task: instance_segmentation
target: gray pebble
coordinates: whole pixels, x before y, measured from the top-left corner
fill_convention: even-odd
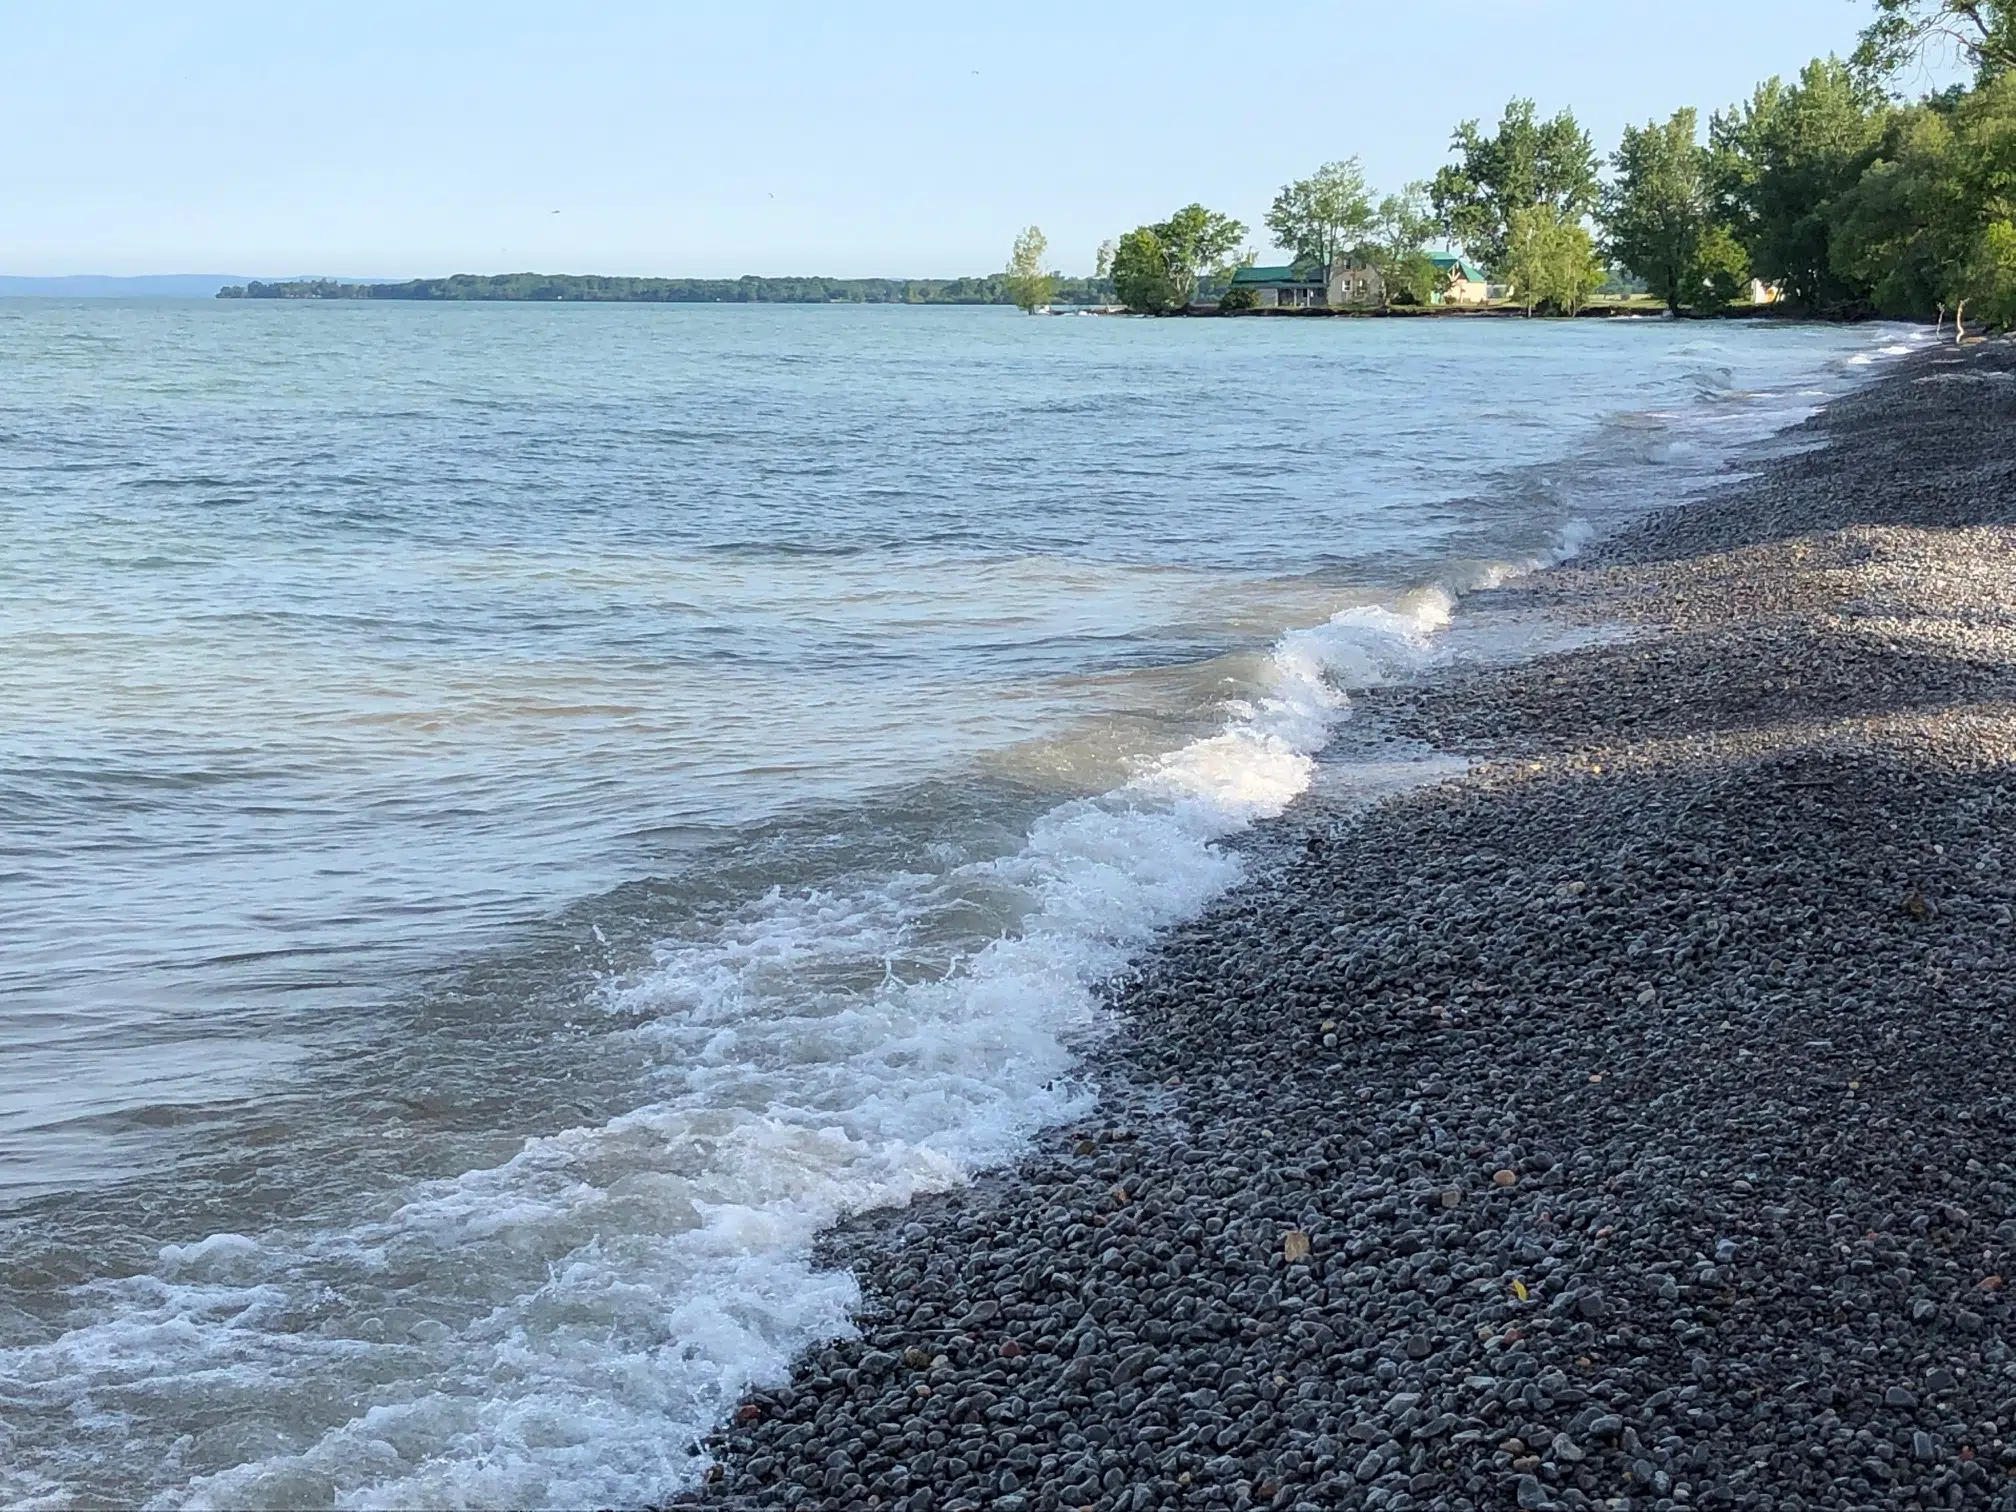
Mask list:
[[[1754,480],[1630,526],[1568,567],[1465,601],[1463,613],[1633,626],[1635,634],[1512,665],[1484,662],[1357,695],[1330,761],[1398,734],[1471,757],[1466,776],[1365,809],[1318,796],[1242,840],[1252,880],[1148,952],[1112,997],[1119,1029],[1083,1062],[1100,1104],[1082,1123],[1041,1135],[1014,1169],[838,1227],[819,1252],[862,1278],[861,1336],[817,1349],[709,1445],[720,1472],[689,1499],[738,1507],[1124,1509],[1606,1507],[1701,1507],[1979,1505],[2008,1475],[1992,1446],[2016,1418],[2010,1307],[1987,1276],[2012,1276],[2016,1049],[2001,1029],[2016,1006],[2016,382],[1916,384],[1945,353],[1828,408],[1798,455],[1758,461]],[[1971,347],[1951,371],[2016,372],[2016,348]],[[1920,1425],[1910,1380],[1938,1398],[1938,1433]]]

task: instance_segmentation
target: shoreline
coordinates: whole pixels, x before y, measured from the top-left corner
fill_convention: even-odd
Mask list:
[[[714,1443],[711,1479],[674,1505],[950,1508],[1680,1508],[2016,1507],[2016,1372],[2005,1278],[2016,1265],[2016,1056],[2007,1032],[2016,976],[2016,346],[1926,349],[1804,425],[1820,445],[1596,543],[1571,563],[1466,600],[1465,613],[1535,612],[1633,635],[1359,696],[1354,722],[1470,759],[1469,772],[1357,809],[1314,795],[1254,834],[1255,876],[1160,943],[1112,996],[1122,1022],[1084,1064],[1102,1099],[1092,1119],[1042,1133],[1014,1168],[829,1231],[818,1257],[862,1278],[861,1336],[799,1359],[790,1384],[752,1393]]]

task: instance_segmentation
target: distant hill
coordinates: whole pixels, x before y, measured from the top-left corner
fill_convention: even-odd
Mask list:
[[[217,297],[231,299],[614,302],[1012,304],[1001,275],[948,279],[847,279],[804,277],[714,279],[648,278],[520,273],[499,275],[462,275],[402,282],[353,283],[330,280],[255,281],[216,290]],[[1112,298],[1110,280],[1060,279],[1054,302],[1072,304],[1101,304]]]

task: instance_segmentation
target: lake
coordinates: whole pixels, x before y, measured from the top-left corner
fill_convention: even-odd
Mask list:
[[[1031,319],[1002,309],[0,300],[0,1208],[0,1502],[29,1506],[638,1505],[695,1474],[694,1445],[747,1386],[846,1324],[854,1282],[810,1262],[820,1226],[1012,1157],[1031,1129],[1084,1108],[1072,1051],[1101,1032],[1100,984],[1242,875],[1236,836],[1307,789],[1357,687],[1492,648],[1463,638],[1462,595],[1699,487],[1914,340],[1894,328],[1653,321]]]

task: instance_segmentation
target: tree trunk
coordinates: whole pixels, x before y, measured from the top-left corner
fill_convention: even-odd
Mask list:
[[[1943,322],[1945,310],[1945,306],[1942,302],[1936,305],[1936,314],[1934,332],[1935,337],[1939,335],[1943,329]]]
[[[1963,298],[1957,303],[1955,312],[1956,320],[1956,335],[1955,342],[1956,346],[1962,343],[1965,334],[1964,323],[1964,308],[1967,301]]]

